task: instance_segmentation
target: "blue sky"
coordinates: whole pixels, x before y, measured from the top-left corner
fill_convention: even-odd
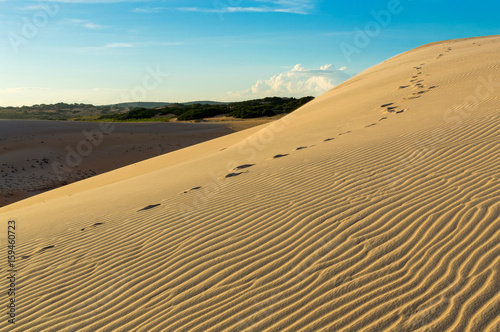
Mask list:
[[[175,0],[153,1],[88,0],[38,1],[0,0],[0,106],[14,106],[59,102],[105,104],[130,101],[176,101],[209,100],[230,101],[275,96],[294,96],[319,95],[348,78],[390,57],[421,45],[439,40],[500,34],[500,3],[493,1],[473,2],[436,0],[336,1],[314,0]]]

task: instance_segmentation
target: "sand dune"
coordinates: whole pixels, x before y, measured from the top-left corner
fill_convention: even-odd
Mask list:
[[[18,223],[18,263],[17,322],[11,331],[500,331],[500,61],[500,36],[433,43],[394,57],[358,75],[283,119],[158,157],[57,189],[0,209],[0,220],[15,219]],[[9,329],[6,319],[1,319],[0,328]]]

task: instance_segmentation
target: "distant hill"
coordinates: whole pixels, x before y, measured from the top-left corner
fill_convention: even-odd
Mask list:
[[[103,105],[103,106],[119,108],[144,108],[149,109],[168,106],[174,104],[169,102],[126,102],[124,103],[113,104],[107,105]],[[223,105],[228,104],[224,102],[208,101],[191,101],[193,102],[175,103],[178,104],[185,105],[187,106],[196,104],[207,105]]]
[[[133,108],[125,112],[104,114],[96,120],[125,121],[132,121],[174,117],[182,121],[197,120],[222,115],[239,118],[269,117],[274,115],[290,113],[311,101],[315,97],[305,97],[298,99],[294,98],[272,97],[267,98],[231,103],[202,102],[176,103],[161,107],[153,108],[139,107],[141,108]]]
[[[189,102],[179,103],[187,106],[196,104],[207,105],[227,105],[228,103],[229,102],[225,102],[207,101],[192,101],[194,102]]]
[[[154,108],[167,106],[171,104],[172,103],[166,102],[126,102],[122,103],[106,105],[102,105],[105,107],[109,107],[128,108]]]
[[[0,107],[0,119],[58,120],[89,121],[107,120],[112,121],[169,121],[169,118],[175,117],[179,120],[194,120],[221,115],[225,115],[238,118],[246,118],[263,117],[289,113],[311,101],[314,97],[304,97],[299,99],[283,97],[267,97],[267,98],[237,102],[196,101],[181,103],[157,102],[131,102],[108,105],[95,106],[90,104],[75,103],[39,104],[31,106],[13,107]]]

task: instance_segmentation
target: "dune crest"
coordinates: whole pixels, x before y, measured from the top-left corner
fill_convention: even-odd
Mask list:
[[[0,220],[15,219],[18,223],[18,320],[14,328],[1,319],[0,329],[15,331],[485,331],[500,331],[500,61],[500,36],[438,42],[401,54],[369,69],[280,120],[180,150],[60,188],[0,209]]]

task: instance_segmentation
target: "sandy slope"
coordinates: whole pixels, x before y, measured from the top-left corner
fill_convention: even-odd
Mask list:
[[[0,209],[0,220],[15,218],[18,222],[18,322],[12,331],[422,331],[500,331],[500,59],[500,36],[433,43],[393,58],[362,73],[281,120],[187,148],[58,189]],[[2,319],[0,328],[7,329],[6,319]]]

